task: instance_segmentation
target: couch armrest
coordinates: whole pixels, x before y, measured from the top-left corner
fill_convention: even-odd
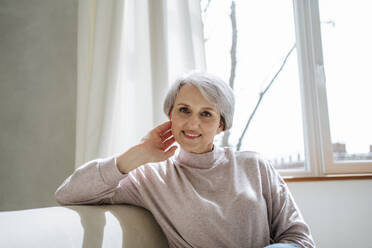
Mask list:
[[[76,206],[67,206],[42,208],[16,211],[10,211],[0,212],[0,247],[99,247],[168,247],[167,241],[161,229],[150,212],[142,208],[128,205],[104,205],[100,206],[82,205]]]

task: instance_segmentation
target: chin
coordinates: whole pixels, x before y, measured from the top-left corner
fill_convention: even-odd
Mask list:
[[[184,150],[191,153],[195,153],[199,154],[206,153],[211,151],[211,149],[206,150],[205,148],[197,148],[194,146],[190,145],[186,145],[180,144],[180,145],[182,148]],[[213,149],[213,146],[212,147]]]
[[[178,142],[178,143],[181,147],[183,149],[187,151],[188,151],[192,152],[191,151],[195,150],[195,146],[189,145],[191,144],[186,144],[182,142]]]
[[[195,148],[195,146],[188,144],[182,143],[184,142],[178,142],[177,140],[177,142],[183,150],[184,150],[191,153],[201,153],[199,152],[198,152],[198,148]]]

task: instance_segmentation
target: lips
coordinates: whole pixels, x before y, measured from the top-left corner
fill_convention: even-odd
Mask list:
[[[186,138],[191,139],[195,139],[200,137],[202,135],[195,132],[191,132],[189,131],[185,132],[187,131],[182,131],[182,132]]]

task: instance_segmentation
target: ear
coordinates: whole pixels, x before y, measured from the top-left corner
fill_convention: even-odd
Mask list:
[[[170,121],[172,118],[172,108],[169,112],[169,115],[168,116]]]
[[[220,121],[220,124],[217,130],[217,133],[215,134],[218,134],[222,132],[223,130],[224,132],[224,125],[223,121]]]

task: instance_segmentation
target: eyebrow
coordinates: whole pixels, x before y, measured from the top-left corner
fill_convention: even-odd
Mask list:
[[[203,107],[203,109],[211,110],[212,111],[216,112],[216,110],[210,107]],[[189,107],[191,106],[185,103],[179,103],[178,105],[177,103],[177,107],[179,105],[183,105]]]

